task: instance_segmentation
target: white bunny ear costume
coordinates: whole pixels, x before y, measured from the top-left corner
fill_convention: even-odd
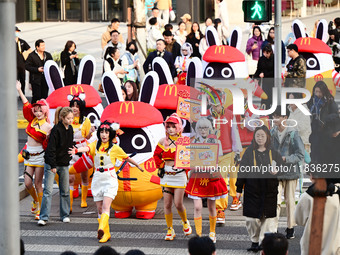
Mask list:
[[[305,27],[303,23],[299,20],[297,19],[293,21],[292,26],[292,31],[294,34],[296,39],[300,38],[301,37],[306,37]]]
[[[326,20],[325,19],[321,19],[318,24],[316,33],[315,37],[321,40],[326,43],[327,43],[328,37],[328,25]]]
[[[121,83],[120,81],[114,73],[113,71],[108,71],[107,73],[106,71],[102,77],[102,83],[104,91],[105,96],[108,104],[110,104],[119,101],[124,101],[121,87]]]
[[[49,88],[49,91],[52,92],[55,90],[64,86],[63,80],[58,66],[55,61],[51,60],[47,60],[44,66],[44,72],[45,78]]]
[[[242,33],[242,32],[241,28],[237,27],[235,27],[233,31],[231,33],[230,37],[228,39],[229,45],[233,47],[238,49],[239,50],[241,49]]]
[[[218,34],[214,26],[209,26],[206,30],[205,36],[207,43],[209,47],[216,45],[221,45],[221,43],[219,39]]]
[[[174,82],[170,71],[169,66],[164,59],[160,57],[156,57],[152,62],[152,70],[156,72],[158,74],[159,78],[159,83],[160,85],[165,84],[174,84]]]
[[[159,87],[159,78],[156,72],[155,71],[152,71],[148,72],[144,79],[142,83],[140,92],[139,97],[139,101],[143,102],[148,103],[151,105],[154,105],[158,91]]]
[[[96,69],[96,62],[94,57],[90,55],[86,55],[81,61],[80,63],[78,75],[77,84],[84,84],[91,85],[92,87]]]
[[[203,76],[202,66],[202,62],[199,58],[195,57],[193,58],[192,58],[189,64],[186,80],[186,85],[193,87],[195,87],[195,79],[204,77]]]

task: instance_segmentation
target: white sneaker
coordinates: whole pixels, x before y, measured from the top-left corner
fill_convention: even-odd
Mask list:
[[[39,220],[38,223],[39,226],[45,226],[47,222],[43,220]]]
[[[212,243],[216,243],[216,234],[214,232],[210,232],[209,234],[209,238],[214,242]]]
[[[69,217],[65,217],[62,221],[65,223],[70,223],[70,218]]]

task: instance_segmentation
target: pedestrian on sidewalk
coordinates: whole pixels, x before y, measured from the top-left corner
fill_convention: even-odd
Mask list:
[[[278,150],[282,157],[284,163],[283,166],[287,171],[282,172],[277,175],[279,182],[277,201],[276,228],[277,228],[280,215],[282,198],[282,194],[284,195],[285,205],[286,203],[287,219],[286,238],[289,239],[295,238],[294,231],[295,222],[294,218],[295,204],[295,191],[297,186],[297,182],[300,176],[300,168],[299,164],[304,161],[304,145],[298,132],[294,127],[290,127],[289,123],[293,123],[288,120],[290,113],[287,109],[286,115],[282,115],[281,110],[281,106],[277,106],[277,107],[273,114],[274,123],[274,127],[271,131],[272,141],[272,145],[274,149]]]
[[[192,169],[190,178],[185,190],[189,198],[193,199],[194,203],[194,218],[196,233],[200,237],[202,234],[202,199],[206,197],[209,213],[210,230],[209,237],[216,244],[216,221],[217,217],[216,206],[216,199],[224,198],[227,197],[228,190],[225,182],[220,173],[215,174],[209,173],[196,172]],[[216,137],[211,123],[209,119],[205,117],[201,117],[197,122],[195,127],[196,133],[195,138],[192,143],[198,143],[219,144],[219,156],[223,155],[220,141]]]
[[[40,211],[43,194],[43,190],[42,186],[44,171],[44,156],[47,145],[47,138],[49,135],[52,128],[48,117],[49,115],[49,107],[45,99],[43,99],[32,105],[28,101],[21,89],[21,85],[19,81],[17,81],[16,87],[23,104],[23,114],[26,120],[29,122],[26,131],[28,135],[26,147],[23,151],[24,165],[25,163],[24,180],[26,189],[33,199],[32,204],[31,213],[35,215],[35,219],[39,220]],[[33,175],[34,177],[34,186],[33,183]]]
[[[272,168],[270,167],[280,166],[283,162],[281,155],[271,146],[271,137],[270,132],[267,127],[264,125],[255,129],[252,143],[246,150],[242,158],[240,165],[240,172],[236,182],[237,190],[237,197],[240,198],[244,188],[244,193],[243,214],[246,218],[246,227],[252,243],[251,247],[246,250],[256,252],[261,250],[260,244],[264,237],[265,233],[270,232],[272,233],[277,232],[276,221],[277,196],[278,192],[278,181]],[[261,172],[259,173],[251,173],[244,171],[245,169],[255,167]],[[265,167],[270,171],[261,171]]]
[[[168,24],[169,22],[170,9],[172,9],[172,0],[157,0],[157,9],[158,7],[160,14],[159,12],[160,18],[162,15],[163,24]]]
[[[24,95],[25,93],[25,81],[26,83],[25,63],[28,56],[32,51],[32,50],[28,43],[24,40],[20,38],[19,37],[21,31],[17,26],[15,29],[15,38],[17,53],[17,80],[19,80],[21,84],[21,89]]]
[[[184,236],[190,235],[193,231],[187,218],[187,213],[183,201],[187,178],[185,170],[174,167],[174,162],[176,154],[176,141],[180,138],[183,131],[182,121],[175,112],[165,120],[165,123],[166,136],[160,140],[155,150],[154,155],[156,166],[159,170],[159,176],[162,178],[160,183],[163,188],[164,206],[164,211],[167,227],[167,233],[165,237],[165,241],[173,241],[176,235],[173,226],[173,220],[172,207],[173,201],[182,221]]]
[[[26,61],[25,66],[26,70],[30,72],[30,76],[29,80],[32,87],[32,103],[34,103],[41,98],[46,99],[48,95],[48,86],[44,74],[44,64],[49,60],[53,60],[51,54],[45,50],[45,43],[41,38],[35,42],[35,51],[31,52],[28,57]]]
[[[61,65],[64,71],[64,84],[67,85],[72,85],[77,83],[78,69],[80,62],[77,52],[75,51],[76,47],[75,43],[72,41],[67,41],[63,50],[60,55]]]
[[[133,164],[142,172],[144,171],[133,159],[129,158],[127,154],[116,144],[117,133],[121,133],[118,123],[111,123],[105,120],[99,127],[97,131],[97,136],[98,140],[85,147],[75,148],[77,147],[70,148],[69,154],[73,155],[80,153],[87,152],[94,158],[94,167],[95,171],[93,177],[91,188],[93,197],[97,207],[99,227],[98,228],[98,238],[100,243],[106,243],[111,237],[109,226],[110,210],[112,201],[115,199],[118,189],[118,182],[115,170],[115,165],[117,160],[123,161],[124,159],[129,163]]]
[[[69,162],[72,158],[68,153],[68,149],[73,146],[73,130],[72,126],[73,118],[73,113],[71,107],[58,107],[55,113],[55,126],[52,128],[45,155],[45,165],[44,172],[45,176],[44,185],[44,191],[42,201],[40,216],[40,219],[37,224],[44,227],[49,219],[51,207],[52,199],[53,185],[56,173],[58,174],[59,178],[60,204],[60,219],[65,223],[69,223],[70,205],[69,176]]]
[[[298,46],[294,44],[291,44],[287,46],[287,48],[288,56],[291,58],[286,67],[288,69],[287,70],[284,74],[285,79],[284,86],[287,87],[292,87],[305,88],[305,84],[306,72],[307,68],[306,61],[303,57],[302,55],[299,55],[298,50]]]
[[[85,99],[85,93],[79,93],[81,94],[71,96],[70,94],[67,98],[71,99],[69,106],[72,109],[74,117],[72,124],[74,135],[74,143],[77,148],[86,147],[88,143],[88,139],[92,138],[92,134],[95,130],[95,128],[91,126],[91,122],[89,118],[85,117],[85,108],[86,104]],[[74,184],[76,177],[76,171],[73,166],[80,158],[81,154],[73,155],[69,165],[69,169],[70,199],[70,212],[72,212],[73,198],[73,192],[75,188],[78,189],[78,184],[74,188]],[[86,209],[87,205],[86,199],[89,185],[89,181],[88,170],[80,173],[81,177],[81,207]]]

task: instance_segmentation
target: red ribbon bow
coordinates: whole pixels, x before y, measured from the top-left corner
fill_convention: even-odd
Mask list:
[[[102,128],[110,129],[110,126],[107,124],[103,124],[99,127]]]

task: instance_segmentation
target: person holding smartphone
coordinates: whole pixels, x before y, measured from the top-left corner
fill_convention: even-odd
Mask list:
[[[64,84],[67,85],[71,85],[76,84],[77,81],[78,69],[80,61],[77,52],[75,52],[76,46],[74,42],[72,41],[67,41],[63,50],[60,55],[61,65],[62,69],[63,67],[64,75]]]
[[[259,59],[261,54],[260,55],[261,47],[263,42],[261,28],[258,26],[254,26],[253,29],[253,36],[247,41],[246,52],[249,56],[248,61],[248,67],[249,75],[253,75],[255,73],[257,65]]]

